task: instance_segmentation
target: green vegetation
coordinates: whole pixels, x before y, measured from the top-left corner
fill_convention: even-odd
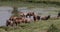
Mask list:
[[[20,7],[18,6],[23,7],[27,7],[25,6],[30,7],[32,6],[33,7],[43,7],[41,6],[45,7],[52,6],[56,7],[56,6],[60,7],[60,0],[0,0],[0,6],[15,6],[13,5]]]
[[[19,2],[25,2],[36,3],[50,3],[55,4],[53,3],[58,4],[60,3],[60,0],[0,0],[1,1],[8,1]]]
[[[57,27],[52,24],[49,28],[47,32],[59,32],[57,28],[55,28]]]
[[[14,5],[13,10],[12,12],[13,16],[18,16],[19,11],[18,10],[16,6],[15,7]]]
[[[56,20],[52,19],[51,19],[44,21],[44,20],[30,23],[25,23],[27,24],[24,23],[20,24],[17,26],[12,27],[8,26],[10,27],[6,27],[4,26],[0,27],[0,32],[48,32],[46,31],[51,32],[53,29],[54,31],[55,32],[56,32],[55,28],[57,28],[57,32],[60,32],[60,19],[54,19]],[[48,7],[60,7],[60,0],[0,0],[0,6],[12,6],[25,7],[29,7],[29,9],[32,7],[45,7],[43,8]],[[18,14],[18,12],[15,7],[13,11],[11,12],[15,13],[13,14],[17,16]],[[49,12],[49,13],[53,13],[54,12]],[[51,28],[52,26],[52,30]],[[54,13],[54,14],[55,14],[56,13]]]
[[[50,31],[54,30],[54,32],[57,32],[55,31],[60,32],[60,19],[54,20],[49,20],[51,19],[45,21],[43,20],[40,21],[29,23],[24,24],[26,23],[18,24],[20,25],[16,26],[10,27],[12,26],[5,27],[1,26],[3,27],[0,27],[0,31],[3,32],[45,32],[49,31],[52,32]]]
[[[13,14],[17,14],[18,12],[18,11],[17,7],[13,7],[12,15]]]

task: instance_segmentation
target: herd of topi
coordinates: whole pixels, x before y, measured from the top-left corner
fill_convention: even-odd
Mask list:
[[[23,13],[25,12],[19,12],[20,17],[19,15],[18,17],[16,16],[11,16],[6,22],[6,26],[10,26],[9,25],[11,26],[16,25],[22,23],[29,23],[33,21],[36,22],[34,21],[44,20],[48,20],[49,19],[51,15],[46,16],[42,17],[33,12]],[[60,13],[59,12],[57,18],[59,18],[60,17]]]

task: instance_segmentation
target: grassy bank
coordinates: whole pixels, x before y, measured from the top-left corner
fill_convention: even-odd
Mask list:
[[[17,3],[18,2],[29,3],[42,3],[49,4],[53,4],[60,5],[60,0],[8,0],[4,1],[0,1],[3,2],[13,2]]]
[[[8,26],[10,27],[0,27],[0,32],[46,32],[49,28],[51,25],[52,24],[54,24],[56,28],[57,27],[59,30],[56,32],[59,32],[60,30],[60,23],[60,19],[52,20],[51,19],[46,21],[41,20],[43,21],[32,22],[32,23],[20,24],[19,25],[15,27],[16,26],[12,27]]]
[[[36,2],[37,3],[33,2],[29,3],[31,2],[24,2],[16,1],[18,2],[14,1],[0,1],[0,6],[13,6],[24,7],[60,7],[60,3],[58,2],[52,2],[46,1],[48,2],[43,1],[38,3]]]

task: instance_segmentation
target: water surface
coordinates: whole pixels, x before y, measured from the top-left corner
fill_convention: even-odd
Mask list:
[[[12,8],[10,7],[0,7],[0,26],[6,25],[6,20],[9,19],[10,15],[11,17],[11,12]]]

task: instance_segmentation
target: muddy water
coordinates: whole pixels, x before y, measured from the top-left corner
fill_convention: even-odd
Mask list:
[[[19,10],[18,11],[24,12],[28,13],[26,12],[32,11],[39,14],[40,15],[49,15],[49,12],[56,10],[60,10],[60,8],[49,7],[47,8],[33,8],[29,9],[26,7],[21,7],[17,9]],[[10,18],[9,17],[11,16],[11,13],[13,9],[12,7],[0,7],[0,26],[2,26],[6,24],[6,20]],[[54,14],[54,11],[53,14],[51,12],[52,17],[53,16],[57,15],[57,13]]]

